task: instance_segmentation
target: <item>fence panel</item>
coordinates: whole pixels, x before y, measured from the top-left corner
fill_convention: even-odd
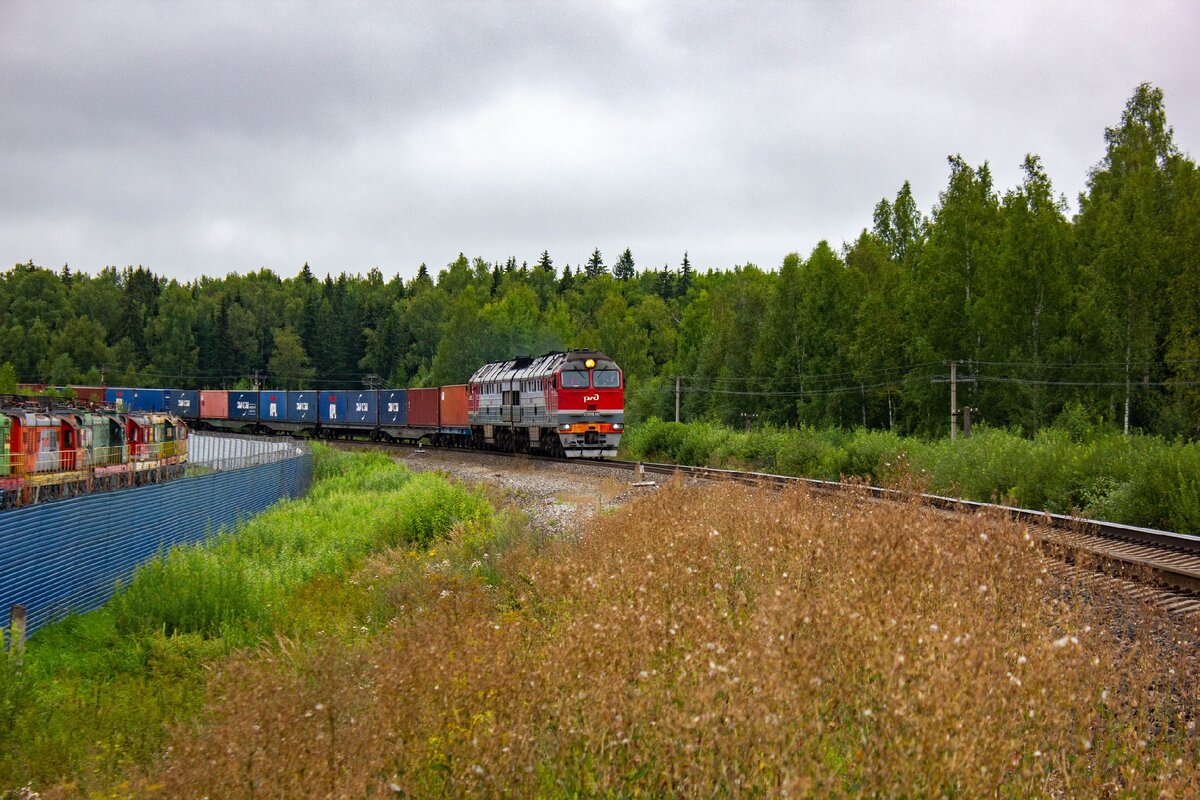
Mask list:
[[[273,453],[268,462],[180,478],[169,482],[88,495],[0,512],[0,614],[6,616],[13,603],[26,606],[30,631],[69,612],[82,612],[96,609],[110,597],[117,582],[128,579],[136,567],[164,548],[198,541],[263,510],[280,499],[298,497],[306,492],[312,480],[312,455],[308,448],[293,446],[285,456]],[[239,454],[238,461],[244,464],[249,460]]]

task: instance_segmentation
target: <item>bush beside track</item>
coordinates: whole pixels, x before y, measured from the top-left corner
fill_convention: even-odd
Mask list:
[[[970,439],[928,441],[881,431],[801,428],[764,428],[744,433],[711,423],[672,423],[653,418],[628,430],[622,445],[629,458],[701,466],[743,468],[830,480],[857,478],[880,486],[898,486],[985,502],[997,501],[1014,506],[1200,535],[1200,443],[1174,443],[1155,436],[1130,436],[1079,426],[1069,429],[1046,429],[1030,439],[1003,430],[981,429]]]

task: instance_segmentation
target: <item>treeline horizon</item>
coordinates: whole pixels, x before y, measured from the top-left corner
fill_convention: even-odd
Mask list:
[[[613,357],[627,372],[629,418],[673,417],[678,383],[683,417],[725,422],[882,428],[930,436],[948,428],[948,362],[958,362],[958,397],[980,423],[1031,433],[1062,418],[1169,436],[1200,437],[1200,182],[1194,162],[1174,144],[1161,89],[1142,83],[1104,136],[1106,146],[1071,217],[1036,154],[1025,157],[1021,184],[999,193],[988,168],[951,155],[949,181],[928,215],[917,207],[908,183],[876,205],[869,228],[838,250],[823,240],[807,256],[788,254],[776,270],[747,263],[729,270],[695,269],[685,253],[678,267],[640,270],[628,248],[609,267],[598,247],[587,262],[559,270],[547,251],[535,263],[458,258],[434,275],[423,264],[414,279],[385,278],[380,270],[318,278],[306,264],[290,279],[267,270],[179,282],[140,266],[82,274],[19,263],[0,277],[0,382],[201,388],[270,387],[425,386],[463,382],[484,362],[575,347],[593,347]]]

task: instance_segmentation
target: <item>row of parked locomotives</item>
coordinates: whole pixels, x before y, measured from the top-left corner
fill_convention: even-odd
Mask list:
[[[600,352],[579,350],[489,363],[477,370],[468,383],[430,388],[363,390],[172,390],[108,389],[110,402],[130,402],[135,409],[146,403],[137,393],[165,392],[165,409],[197,428],[263,433],[279,433],[326,438],[367,438],[379,441],[426,441],[440,445],[595,458],[615,455],[624,424],[623,375],[615,363]]]
[[[78,407],[57,407],[44,400],[12,397],[0,404],[0,441],[4,442],[0,461],[0,505],[6,508],[97,491],[121,488],[170,479],[182,475],[187,463],[187,425],[171,414],[109,410],[85,401]],[[102,393],[99,387],[86,387]]]

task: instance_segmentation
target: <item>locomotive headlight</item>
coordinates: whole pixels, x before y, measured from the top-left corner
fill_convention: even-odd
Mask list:
[[[559,425],[559,430],[563,432],[570,432],[572,427],[570,423],[563,423]]]
[[[589,369],[594,368],[596,363],[594,359],[589,358],[585,360],[585,366]]]
[[[612,423],[612,430],[617,431],[622,431],[624,426],[623,427],[623,423]]]

